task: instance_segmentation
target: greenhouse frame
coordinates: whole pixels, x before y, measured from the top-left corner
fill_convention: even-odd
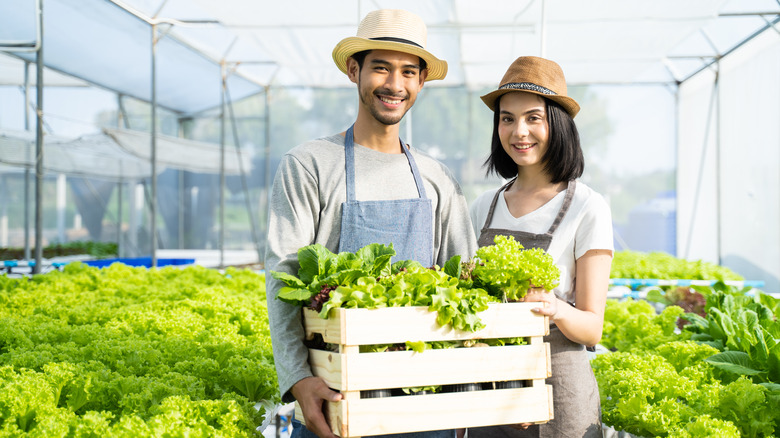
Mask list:
[[[780,2],[773,0],[624,1],[619,0],[559,1],[376,0],[267,2],[188,0],[7,0],[0,3],[0,247],[21,247],[39,270],[44,264],[34,242],[117,241],[121,257],[157,256],[218,251],[220,265],[263,262],[267,191],[280,157],[299,142],[345,130],[356,114],[354,86],[333,64],[330,51],[341,38],[353,35],[362,16],[377,8],[403,8],[419,14],[428,25],[428,48],[450,63],[447,79],[428,83],[401,129],[404,139],[445,162],[459,180],[469,201],[501,181],[485,174],[483,165],[489,145],[491,115],[478,98],[497,84],[512,59],[522,55],[545,56],[559,63],[582,110],[576,120],[582,135],[587,164],[583,180],[605,196],[612,206],[617,249],[666,252],[690,260],[701,260],[729,267],[749,280],[761,281],[768,292],[780,292],[780,29]]]

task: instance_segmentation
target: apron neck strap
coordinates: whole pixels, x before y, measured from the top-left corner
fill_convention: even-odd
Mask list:
[[[555,219],[546,234],[552,235],[557,229],[566,213],[567,213],[572,201],[576,186],[576,180],[570,180],[568,183],[563,204],[559,210]],[[497,202],[501,193],[510,187],[515,182],[516,178],[508,182],[497,191],[492,201],[484,224],[481,231],[487,230],[492,220]]]
[[[345,164],[347,192],[347,201],[355,201],[355,185],[354,154],[354,124],[346,131],[345,140]],[[427,198],[424,186],[414,158],[399,136],[400,146],[408,161],[415,181],[419,197],[423,199]]]
[[[562,207],[560,209],[553,223],[547,233],[551,235],[556,231],[566,213],[567,213],[572,201],[575,190],[576,180],[572,180],[568,182],[565,196]]]
[[[486,220],[482,228],[483,233],[487,229],[492,221],[493,216],[497,202],[501,193],[507,189],[517,179],[515,178],[510,181],[500,188],[496,193],[492,201],[487,215]]]

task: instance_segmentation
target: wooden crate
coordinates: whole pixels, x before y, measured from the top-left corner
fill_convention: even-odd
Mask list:
[[[544,423],[553,418],[552,389],[544,380],[551,375],[550,348],[542,337],[549,333],[549,319],[530,311],[540,303],[495,303],[479,315],[487,327],[478,332],[463,332],[436,324],[436,314],[423,307],[402,307],[378,309],[334,309],[328,319],[322,319],[312,310],[304,308],[304,323],[307,339],[321,334],[325,342],[339,345],[339,352],[309,349],[309,360],[314,374],[324,379],[328,386],[344,394],[341,402],[327,402],[326,416],[334,433],[342,437],[353,437],[419,431],[520,423]],[[428,350],[421,353],[406,351],[371,353],[359,353],[359,345],[403,343],[409,341],[431,341],[500,338],[525,337],[529,345]],[[446,392],[422,395],[397,395],[381,398],[361,398],[361,391],[379,389],[476,383],[489,387],[491,382],[525,380],[526,387],[506,389],[487,389],[465,392]],[[303,416],[296,402],[296,418],[303,421]]]

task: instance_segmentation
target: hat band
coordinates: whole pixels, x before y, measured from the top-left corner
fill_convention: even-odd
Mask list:
[[[521,82],[519,83],[508,83],[500,86],[498,90],[507,89],[512,89],[525,90],[532,91],[547,95],[558,95],[555,92],[547,88],[528,82]]]
[[[400,38],[390,37],[377,37],[375,38],[368,38],[371,40],[388,41],[397,42],[401,43],[415,46],[422,49],[423,47],[420,45],[412,41]]]

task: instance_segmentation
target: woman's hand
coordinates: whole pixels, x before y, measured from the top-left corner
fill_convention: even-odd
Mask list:
[[[555,317],[558,313],[558,300],[554,293],[545,291],[539,288],[533,288],[528,290],[526,296],[521,300],[525,302],[534,302],[547,303],[547,305],[533,308],[532,311],[538,314],[550,317],[551,321],[555,321]]]
[[[520,424],[513,424],[509,426],[512,427],[512,428],[520,430],[526,430],[534,423],[522,423]]]

